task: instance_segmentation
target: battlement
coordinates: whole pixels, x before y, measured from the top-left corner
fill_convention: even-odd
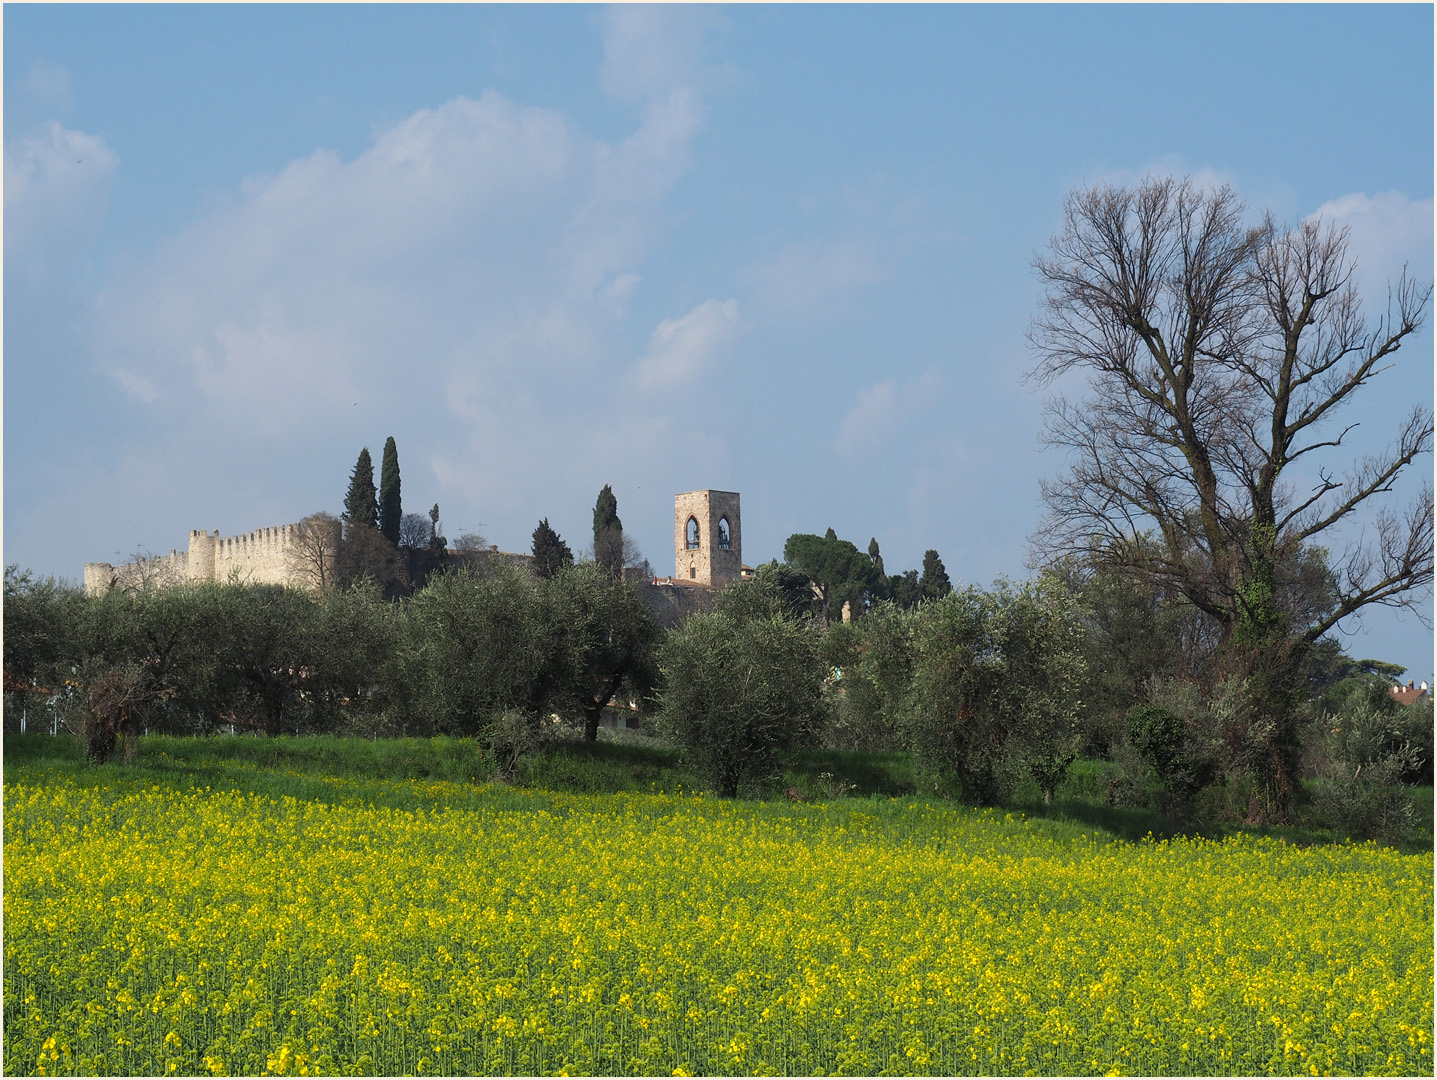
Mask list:
[[[333,574],[336,539],[324,536],[307,521],[261,528],[224,538],[217,531],[189,530],[187,550],[141,558],[116,566],[102,562],[84,564],[84,587],[87,595],[98,596],[116,587],[135,589],[214,581],[274,585],[317,590],[326,574]],[[672,595],[668,607],[685,610],[697,602],[687,593],[723,587],[754,572],[742,563],[742,530],[739,493],[706,489],[675,495],[675,574],[659,592]],[[456,551],[451,554],[458,563],[504,564],[527,569],[532,567],[532,555],[498,551],[493,545],[486,551]]]
[[[168,555],[142,558],[117,566],[106,563],[86,563],[83,581],[87,595],[99,595],[113,587],[134,588],[177,585],[185,582],[228,581],[312,588],[299,543],[304,533],[302,522],[261,528],[237,536],[221,537],[218,531],[190,530],[187,551],[173,551]]]

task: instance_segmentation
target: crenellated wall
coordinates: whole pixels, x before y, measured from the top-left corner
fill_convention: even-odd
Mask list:
[[[127,588],[176,585],[184,582],[231,581],[309,588],[313,585],[297,546],[304,528],[300,523],[259,529],[241,535],[223,538],[217,532],[190,531],[188,552],[172,551],[169,555],[147,558],[116,566],[106,563],[86,563],[84,571],[85,592],[89,595],[98,595],[116,586]]]
[[[213,551],[213,572],[210,580],[222,581],[237,580],[249,583],[307,586],[295,562],[293,547],[295,525],[259,529],[243,535],[221,539],[216,535],[192,534],[192,552],[197,538],[202,549],[208,541]]]
[[[189,580],[188,553],[172,550],[169,554],[140,559],[118,566],[107,563],[86,563],[84,569],[84,586],[87,595],[100,595],[116,585],[124,588],[163,587],[177,585]]]

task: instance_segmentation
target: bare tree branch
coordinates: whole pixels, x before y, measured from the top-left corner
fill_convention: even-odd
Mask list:
[[[1355,394],[1390,366],[1401,345],[1425,324],[1433,290],[1404,274],[1390,292],[1387,313],[1372,323],[1363,316],[1345,230],[1316,221],[1285,229],[1268,216],[1255,229],[1243,225],[1245,209],[1230,188],[1204,191],[1185,181],[1153,177],[1131,188],[1101,186],[1073,192],[1064,207],[1063,228],[1034,263],[1046,294],[1028,334],[1037,362],[1028,379],[1040,386],[1074,370],[1088,372],[1090,393],[1079,403],[1055,398],[1047,412],[1045,441],[1068,455],[1065,475],[1041,486],[1049,512],[1032,546],[1049,557],[1073,552],[1104,553],[1177,590],[1220,623],[1224,643],[1286,588],[1291,632],[1309,641],[1368,604],[1405,604],[1432,584],[1431,492],[1400,520],[1381,504],[1410,464],[1432,450],[1433,412],[1418,407],[1397,428],[1393,444],[1382,454],[1348,465],[1332,461],[1355,424],[1333,425]],[[1318,578],[1310,556],[1329,529],[1369,512],[1367,535],[1335,563],[1329,578]],[[1298,459],[1317,463],[1317,482],[1296,498],[1288,471]]]
[[[324,592],[338,583],[338,564],[342,527],[339,518],[324,512],[317,512],[306,517],[294,526],[288,556],[291,572],[297,580],[318,592]]]

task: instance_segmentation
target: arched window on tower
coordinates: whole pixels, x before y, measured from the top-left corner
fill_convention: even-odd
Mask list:
[[[722,549],[731,549],[731,540],[729,523],[726,516],[721,518],[718,524],[718,546]]]
[[[700,538],[699,525],[695,517],[691,516],[688,520],[686,528],[686,541],[687,549],[694,550],[700,548]]]

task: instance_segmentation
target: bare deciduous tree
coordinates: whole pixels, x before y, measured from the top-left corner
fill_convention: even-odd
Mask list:
[[[292,540],[288,556],[291,571],[299,581],[319,592],[323,592],[338,583],[338,565],[342,526],[339,519],[327,512],[317,512],[302,519],[292,530]]]
[[[1048,553],[1087,552],[1125,564],[1176,590],[1218,624],[1222,652],[1248,680],[1255,700],[1277,725],[1266,781],[1279,814],[1286,808],[1294,764],[1290,724],[1295,665],[1307,645],[1368,604],[1409,607],[1423,618],[1433,573],[1433,502],[1430,482],[1402,514],[1384,501],[1405,468],[1432,448],[1433,414],[1420,404],[1395,425],[1395,439],[1383,453],[1335,465],[1354,426],[1338,416],[1425,321],[1432,289],[1404,275],[1392,289],[1387,313],[1371,325],[1362,315],[1344,230],[1312,221],[1285,229],[1266,216],[1256,227],[1244,224],[1245,208],[1229,188],[1205,191],[1186,181],[1150,177],[1131,189],[1102,186],[1070,194],[1061,231],[1034,264],[1046,288],[1045,304],[1029,333],[1039,363],[1029,377],[1045,385],[1069,371],[1087,371],[1091,393],[1078,402],[1059,397],[1050,402],[1046,441],[1069,452],[1069,472],[1042,488],[1050,513],[1035,541]],[[1331,561],[1331,601],[1298,614],[1280,602],[1300,584],[1286,580],[1343,527],[1366,513],[1369,539],[1350,543]]]
[[[481,552],[487,550],[489,545],[486,538],[476,532],[461,532],[454,541],[454,549],[469,552]]]
[[[426,515],[414,513],[406,513],[401,516],[398,543],[400,547],[415,550],[426,549],[434,536],[433,524]]]

